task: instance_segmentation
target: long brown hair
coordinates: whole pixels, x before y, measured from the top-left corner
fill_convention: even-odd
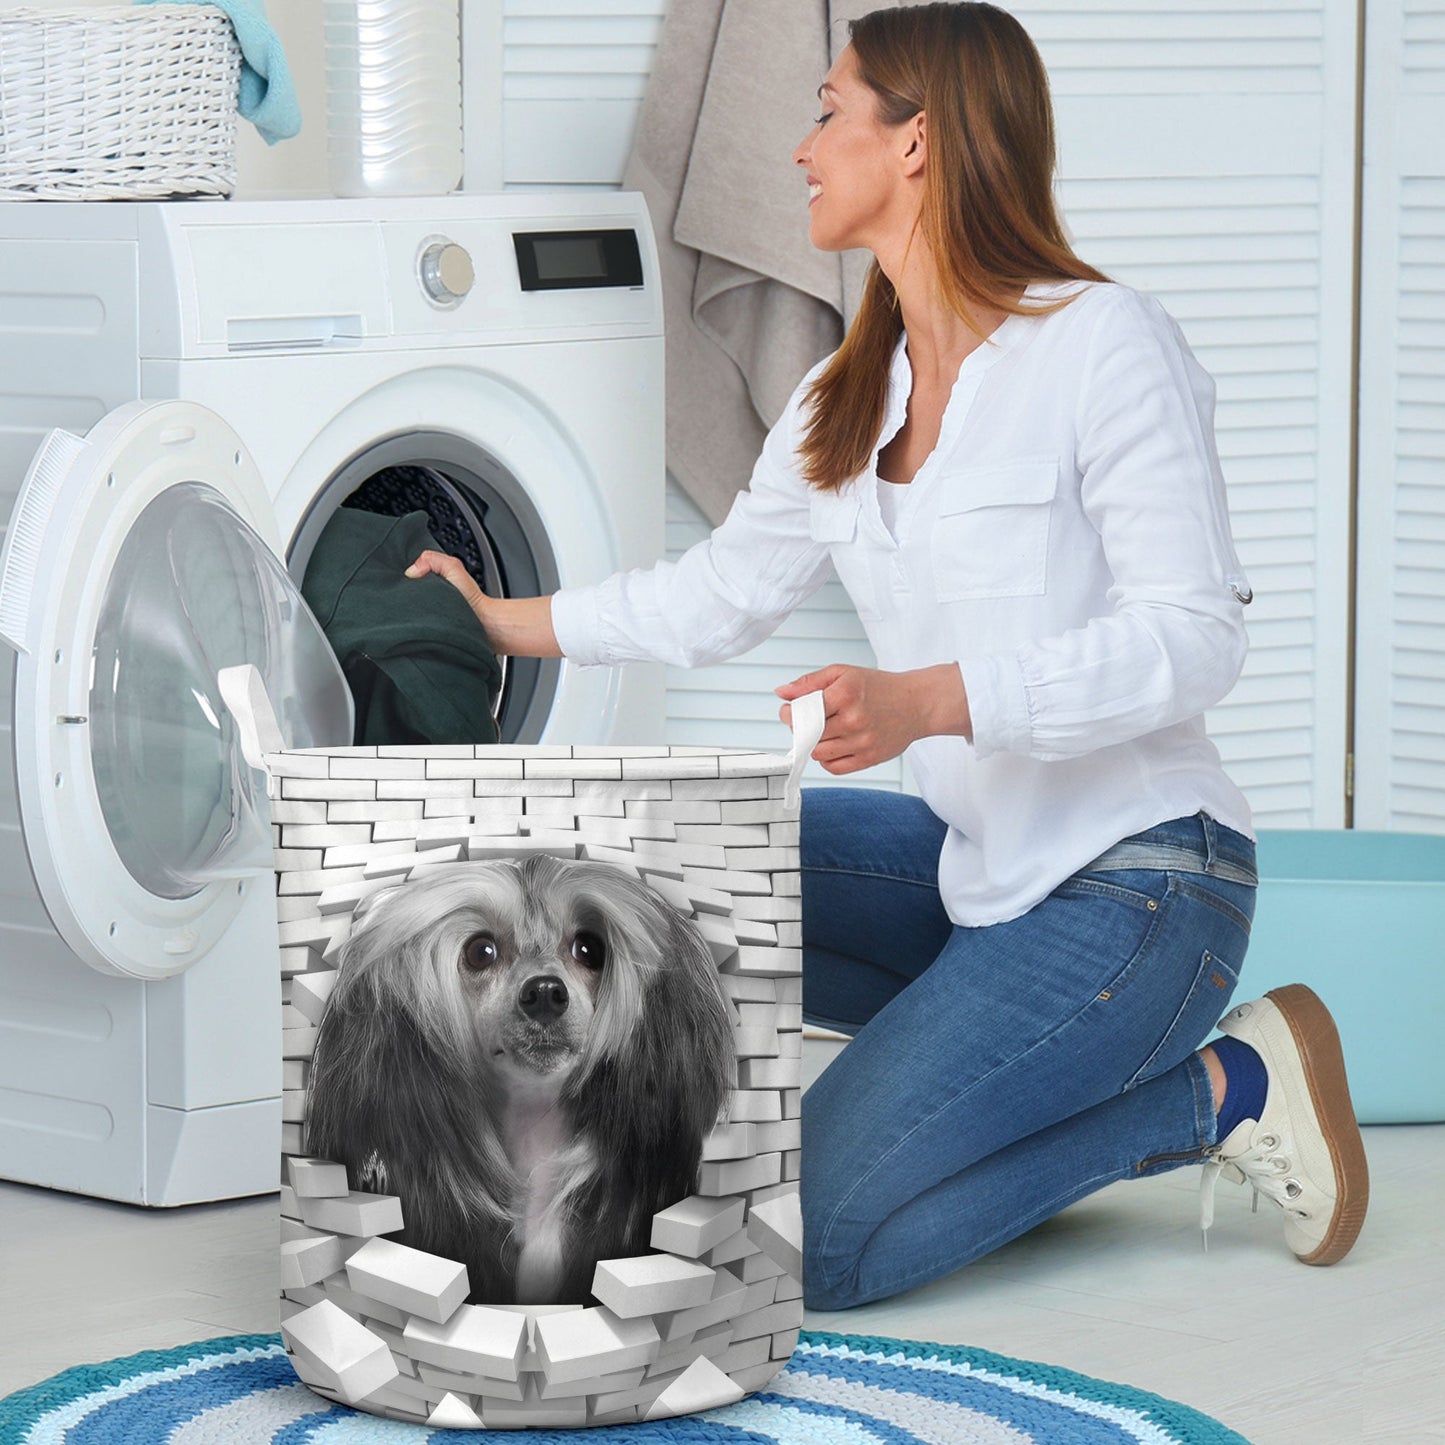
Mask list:
[[[1033,43],[1017,19],[991,4],[973,0],[875,11],[849,24],[860,78],[876,93],[879,122],[894,126],[926,111],[929,154],[919,228],[935,260],[941,302],[976,330],[976,308],[991,308],[1014,314],[1055,310],[1071,297],[1045,306],[1021,304],[1023,288],[1033,282],[1108,279],[1073,253],[1058,218],[1052,191],[1055,156],[1053,117],[1045,69]],[[903,327],[894,286],[874,261],[862,301],[842,345],[807,392],[810,419],[800,448],[805,479],[819,490],[835,490],[868,466],[883,423],[891,359]]]

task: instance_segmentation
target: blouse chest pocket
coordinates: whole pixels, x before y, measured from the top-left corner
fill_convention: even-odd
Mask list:
[[[836,572],[861,618],[873,621],[881,616],[870,557],[871,547],[859,536],[861,501],[855,482],[841,492],[815,492],[810,499],[809,516],[809,534],[814,541],[827,545]]]
[[[953,474],[929,542],[937,598],[941,602],[1042,595],[1046,592],[1048,546],[1052,506],[1057,488],[1059,467],[1056,458],[1041,458],[981,467],[962,468]]]

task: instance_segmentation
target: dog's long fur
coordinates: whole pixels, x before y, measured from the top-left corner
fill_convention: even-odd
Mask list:
[[[731,1020],[709,951],[691,922],[653,891],[609,864],[535,859],[458,865],[378,895],[364,911],[341,956],[338,977],[321,1024],[309,1081],[306,1148],[315,1156],[345,1162],[354,1189],[396,1194],[402,1198],[406,1244],[467,1264],[473,1302],[581,1302],[589,1295],[595,1261],[647,1252],[653,1214],[692,1192],[704,1137],[720,1116],[735,1069]],[[549,995],[549,1008],[530,995],[534,1018],[521,1008],[519,991],[529,979]],[[599,939],[606,953],[600,971],[590,965]]]

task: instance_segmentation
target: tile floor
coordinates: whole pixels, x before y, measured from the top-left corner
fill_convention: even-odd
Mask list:
[[[1371,1214],[1360,1243],[1348,1259],[1332,1269],[1308,1269],[1289,1256],[1271,1206],[1251,1217],[1246,1191],[1221,1183],[1210,1251],[1202,1253],[1197,1232],[1197,1174],[1189,1170],[1104,1190],[971,1268],[901,1297],[844,1313],[809,1312],[807,1328],[957,1343],[1063,1366],[1163,1394],[1210,1413],[1259,1445],[1426,1445],[1445,1437],[1445,1126],[1394,1126],[1366,1131],[1373,1181]],[[157,1212],[0,1182],[0,1396],[68,1366],[219,1335],[276,1330],[277,1225],[273,1197]],[[813,1078],[836,1045],[808,1041],[804,1069]]]

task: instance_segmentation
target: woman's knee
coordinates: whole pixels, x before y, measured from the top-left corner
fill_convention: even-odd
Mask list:
[[[836,1214],[815,1205],[805,1184],[803,1191],[803,1287],[805,1308],[835,1310],[849,1308],[859,1302],[858,1275],[862,1257],[862,1242],[847,1237],[847,1231],[838,1231]]]

